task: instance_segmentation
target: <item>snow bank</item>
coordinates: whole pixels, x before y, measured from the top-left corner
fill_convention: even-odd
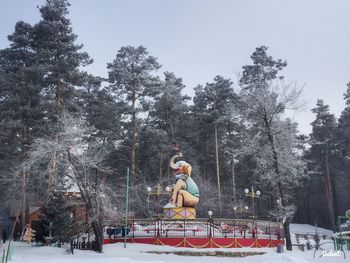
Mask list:
[[[328,236],[333,234],[333,231],[326,229],[310,225],[306,224],[290,224],[290,229],[291,233],[304,233],[315,234],[317,230],[317,232],[318,234],[323,235],[323,234],[328,235]]]
[[[60,262],[67,263],[97,263],[137,263],[144,262],[167,263],[184,263],[188,262],[193,263],[233,263],[237,262],[244,263],[295,263],[324,262],[330,263],[347,262],[350,257],[350,253],[347,251],[347,259],[343,260],[343,256],[339,257],[334,256],[330,257],[319,257],[321,253],[316,254],[317,258],[313,258],[313,250],[303,252],[296,248],[291,252],[277,253],[275,248],[266,248],[262,249],[256,248],[213,249],[176,248],[178,247],[148,245],[144,244],[127,244],[125,250],[122,243],[104,245],[104,253],[100,254],[92,251],[83,251],[75,250],[73,255],[67,253],[66,249],[62,248],[46,247],[35,247],[19,242],[14,242],[14,255],[11,263],[39,263],[43,262],[52,263]],[[249,256],[244,258],[197,256],[183,256],[171,254],[154,254],[146,253],[146,251],[228,251],[232,252],[237,251],[248,251],[264,252],[267,254],[261,255]],[[314,233],[315,227],[307,225],[299,225],[291,224],[292,233],[299,232],[304,232]],[[324,231],[328,233],[332,231],[317,228],[319,232]]]

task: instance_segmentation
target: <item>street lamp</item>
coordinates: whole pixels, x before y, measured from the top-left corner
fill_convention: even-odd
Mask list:
[[[252,206],[253,220],[255,217],[255,207],[254,200],[255,198],[259,198],[261,194],[261,192],[259,191],[254,191],[254,187],[252,185],[251,190],[250,192],[249,189],[245,189],[244,191],[246,196],[252,198]]]
[[[169,186],[165,187],[165,193],[162,189],[160,184],[159,183],[153,188],[155,188],[153,192],[153,189],[151,187],[147,187],[146,189],[148,193],[148,200],[147,198],[148,206],[149,209],[149,201],[150,195],[156,195],[157,201],[157,217],[159,217],[160,198],[160,195],[167,194],[169,194],[171,191],[171,187]]]
[[[284,218],[283,219],[284,214],[282,201],[282,197],[281,199],[280,195],[276,201],[278,209],[277,214],[277,222],[279,226],[278,232],[277,236],[278,234],[278,239],[280,239],[281,238],[281,234],[282,230],[281,229],[283,228]]]
[[[282,219],[283,213],[282,201],[281,197],[278,197],[277,201],[276,199],[278,209],[277,216],[277,221],[278,223],[283,220],[280,219]]]
[[[213,212],[210,210],[208,211],[209,221],[209,238],[213,237],[212,236],[212,231],[211,226],[212,216]]]
[[[237,210],[239,210],[241,217],[242,220],[243,216],[243,212],[248,210],[248,206],[244,206],[240,205],[238,207],[236,206],[233,207],[234,211],[235,214]]]

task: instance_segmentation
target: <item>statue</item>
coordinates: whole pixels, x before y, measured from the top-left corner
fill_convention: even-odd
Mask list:
[[[174,160],[179,157],[183,157],[181,153],[175,155],[170,159],[169,164],[171,168],[175,170],[174,174],[176,179],[175,184],[173,187],[172,192],[171,198],[168,205],[165,207],[190,207],[194,208],[198,204],[199,200],[199,192],[198,188],[196,184],[191,177],[191,172],[192,170],[191,165],[184,161],[179,161],[174,164]]]
[[[25,242],[26,240],[28,245],[29,244],[33,241],[35,240],[35,235],[36,231],[31,228],[30,224],[27,224],[25,227],[23,239]]]

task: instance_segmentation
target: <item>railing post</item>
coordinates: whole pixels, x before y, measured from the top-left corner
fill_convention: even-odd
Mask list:
[[[158,228],[157,224],[157,220],[156,219],[152,219],[152,221],[151,221],[155,227],[154,232],[154,237],[157,237],[157,226]],[[152,225],[151,223],[150,225]],[[152,231],[151,229],[150,231]]]
[[[135,229],[135,223],[134,225],[135,221],[133,219],[132,224],[132,234],[133,232],[132,237],[134,240],[135,236],[135,231],[136,227]]]
[[[207,233],[207,237],[209,237],[209,220],[207,220],[207,229],[206,227]]]
[[[159,238],[160,236],[160,222],[158,217],[156,220],[156,226],[157,230],[156,233],[156,237]]]
[[[234,238],[236,238],[236,234],[235,230],[236,226],[236,222],[234,219],[233,228],[233,232]]]
[[[184,237],[186,237],[186,219],[184,219],[184,225],[183,223],[184,233]]]
[[[212,228],[212,220],[213,219],[209,218],[209,238],[212,238],[213,237]]]

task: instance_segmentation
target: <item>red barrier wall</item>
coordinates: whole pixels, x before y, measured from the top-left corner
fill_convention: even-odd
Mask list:
[[[248,238],[192,238],[156,238],[152,237],[150,238],[127,238],[127,243],[138,243],[158,245],[167,245],[177,247],[205,248],[238,248],[249,247],[260,248],[275,247],[280,244],[283,244],[283,240],[258,239]],[[124,238],[118,238],[116,239],[105,239],[104,244],[116,243],[120,242],[124,242]]]

